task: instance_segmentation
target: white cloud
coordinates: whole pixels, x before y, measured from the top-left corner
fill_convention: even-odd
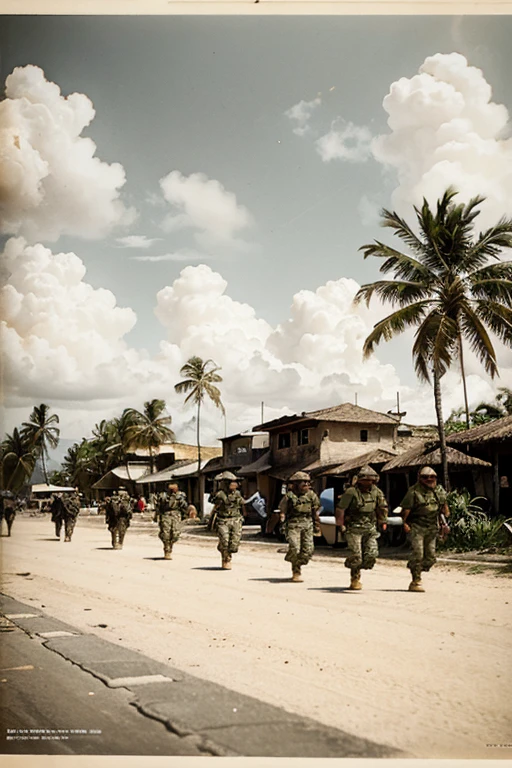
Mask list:
[[[492,102],[492,91],[481,70],[469,65],[465,57],[457,53],[434,55],[426,59],[417,74],[410,78],[404,77],[393,83],[382,105],[388,114],[390,133],[375,138],[372,147],[375,158],[385,166],[396,171],[399,181],[392,198],[393,207],[403,214],[410,216],[412,204],[419,204],[424,196],[433,204],[449,185],[455,186],[461,194],[459,199],[466,201],[478,194],[487,197],[476,223],[479,229],[492,225],[503,215],[512,215],[512,139],[505,138],[509,116],[505,106]]]
[[[335,159],[352,162],[364,162],[370,157],[372,136],[370,130],[365,126],[358,126],[350,122],[337,119],[328,133],[318,139],[315,143],[317,151],[324,162],[329,162]],[[339,123],[340,129],[335,128]]]
[[[163,262],[167,261],[176,262],[195,262],[208,260],[213,257],[203,253],[188,249],[183,249],[178,251],[165,254],[152,256],[148,255],[140,256],[133,256],[129,258],[132,260],[147,262]]]
[[[96,146],[93,141],[80,135],[96,115],[91,101],[83,94],[75,93],[63,98],[58,86],[46,80],[43,72],[38,66],[16,67],[6,80],[6,99],[0,103],[0,184],[1,227],[3,233],[21,235],[33,242],[37,240],[56,241],[62,234],[77,235],[87,238],[104,237],[114,226],[132,222],[136,212],[126,209],[120,198],[120,190],[125,183],[124,168],[118,163],[107,164],[95,156]]]
[[[156,242],[160,242],[161,238],[149,238],[144,235],[131,235],[121,238],[117,238],[116,241],[119,245],[121,247],[127,248],[146,249]]]
[[[321,103],[321,98],[318,97],[310,101],[301,100],[283,114],[296,124],[292,132],[299,136],[303,136],[311,130],[309,124],[309,122],[313,113]]]
[[[237,236],[240,231],[252,224],[252,218],[248,210],[237,202],[236,196],[224,188],[220,181],[209,179],[204,173],[195,173],[185,177],[180,171],[174,170],[160,180],[160,186],[166,201],[171,205],[173,210],[164,220],[162,225],[165,231],[173,232],[188,228],[196,230],[195,237],[202,246],[208,246],[213,244],[234,245],[238,243]]]
[[[359,284],[346,278],[328,282],[314,291],[301,291],[293,297],[289,319],[275,328],[257,316],[253,307],[228,296],[226,279],[206,265],[186,266],[175,281],[157,293],[155,311],[167,335],[155,357],[129,347],[124,338],[137,320],[132,309],[118,307],[113,293],[87,284],[84,264],[75,253],[54,253],[40,244],[29,246],[20,238],[11,238],[5,247],[4,258],[11,275],[1,293],[4,322],[2,328],[6,406],[16,414],[38,402],[47,402],[62,415],[65,437],[76,438],[89,433],[95,421],[121,413],[124,406],[142,407],[143,402],[154,397],[164,398],[173,416],[173,427],[181,440],[194,442],[193,409],[183,406],[183,397],[175,394],[174,386],[180,379],[180,368],[193,354],[212,359],[222,367],[222,398],[227,410],[228,434],[260,423],[261,401],[265,402],[265,419],[353,400],[357,391],[360,405],[385,411],[394,406],[397,389],[409,420],[422,423],[434,420],[432,390],[424,386],[413,390],[402,386],[393,366],[381,363],[377,355],[363,363],[361,351],[364,340],[383,308],[354,307],[352,301]],[[468,354],[469,390],[473,402],[490,397],[495,389]],[[212,405],[205,405],[202,436],[204,443],[213,445],[224,432],[224,418]],[[443,379],[446,414],[462,401],[460,377],[453,371]],[[512,386],[512,359],[509,351],[502,364],[500,385]]]

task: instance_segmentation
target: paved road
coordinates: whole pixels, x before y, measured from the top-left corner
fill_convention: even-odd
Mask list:
[[[512,599],[512,581],[499,573],[469,573],[467,568],[438,566],[425,578],[427,593],[419,595],[407,592],[408,576],[404,563],[380,563],[364,577],[364,589],[358,593],[347,592],[348,573],[339,557],[317,556],[305,570],[304,584],[290,584],[288,567],[279,546],[244,542],[231,571],[222,571],[215,540],[188,535],[176,545],[173,561],[164,561],[156,527],[130,528],[123,551],[113,552],[102,520],[80,518],[71,544],[55,541],[49,520],[26,517],[16,520],[12,538],[1,538],[4,563],[3,592],[36,612],[69,625],[80,636],[45,638],[45,645],[100,677],[117,680],[126,673],[90,665],[125,661],[170,667],[173,682],[156,683],[157,691],[146,687],[155,703],[163,692],[167,702],[154,712],[175,735],[194,734],[215,743],[215,749],[250,755],[375,755],[393,749],[408,757],[511,757],[511,749],[486,745],[510,743],[512,638],[509,604]],[[179,710],[169,707],[166,696],[180,692]],[[40,620],[33,618],[25,629],[32,632]],[[132,691],[134,698],[143,694],[137,684]],[[240,731],[242,706],[246,731]],[[302,723],[297,732],[289,723]],[[139,654],[136,660],[123,654]]]

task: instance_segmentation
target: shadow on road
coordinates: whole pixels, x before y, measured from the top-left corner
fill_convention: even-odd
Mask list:
[[[98,547],[94,548],[97,550],[104,551],[114,551],[112,546],[108,546],[106,547]]]
[[[350,590],[350,588],[345,586],[333,586],[331,587],[309,587],[307,591],[320,591],[330,593],[353,592],[356,590]]]
[[[202,567],[193,567],[192,570],[213,571],[218,571],[225,570],[220,566],[204,566]]]
[[[156,556],[154,557],[145,557],[142,559],[147,560],[156,561],[165,560],[164,556]]]
[[[259,581],[278,584],[281,583],[292,583],[291,577],[275,578],[277,577],[260,577],[256,578],[248,579],[251,581]]]
[[[41,541],[53,541],[57,542],[61,540],[55,537],[50,537],[52,538],[40,538],[36,540]]]

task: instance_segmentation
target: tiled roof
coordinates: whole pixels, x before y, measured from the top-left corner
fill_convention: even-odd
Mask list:
[[[286,416],[281,417],[272,421],[259,425],[253,429],[259,429],[257,430],[274,428],[296,422],[312,420],[365,424],[383,424],[398,425],[398,419],[390,415],[358,406],[350,403],[344,403],[339,405],[319,410]]]
[[[425,452],[425,443],[412,449],[390,460],[382,469],[383,472],[403,470],[405,469],[429,465],[441,465],[441,452],[439,448]],[[447,446],[447,453],[448,464],[453,467],[463,467],[467,466],[486,467],[492,467],[490,463],[463,453],[454,448]]]

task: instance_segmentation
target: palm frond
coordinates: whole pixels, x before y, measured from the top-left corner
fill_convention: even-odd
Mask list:
[[[372,331],[365,340],[363,347],[363,357],[367,358],[374,352],[374,348],[383,340],[388,341],[395,335],[400,334],[408,328],[419,324],[428,310],[429,305],[429,301],[421,301],[398,310],[394,312],[375,325]]]
[[[460,327],[464,338],[468,340],[472,350],[483,364],[486,372],[493,378],[498,372],[496,361],[496,354],[493,345],[484,325],[478,316],[468,304],[460,311],[459,318]]]
[[[400,306],[405,306],[413,302],[429,297],[432,292],[431,286],[416,282],[395,280],[393,281],[388,280],[386,281],[376,281],[375,283],[363,285],[356,294],[354,301],[356,304],[363,300],[368,307],[374,293],[383,300],[398,304]]]

